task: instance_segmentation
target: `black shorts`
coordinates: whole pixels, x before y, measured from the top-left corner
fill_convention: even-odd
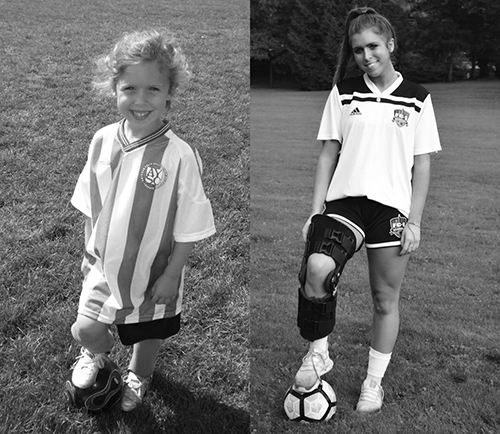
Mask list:
[[[178,333],[180,329],[180,318],[181,314],[179,314],[174,317],[140,323],[130,324],[117,324],[117,326],[119,337],[123,345],[132,345],[141,341],[149,339],[165,339]]]
[[[343,199],[327,202],[324,214],[343,222],[348,222],[359,230],[363,236],[365,244],[367,248],[376,248],[397,246],[401,246],[401,236],[404,228],[407,222],[407,218],[396,209],[371,200],[366,197],[349,197]]]

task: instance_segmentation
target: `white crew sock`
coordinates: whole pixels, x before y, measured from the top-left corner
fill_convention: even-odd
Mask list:
[[[328,350],[328,336],[325,337],[311,342],[310,341],[309,350],[312,351],[314,349],[321,352],[324,352]]]
[[[385,354],[377,351],[370,347],[367,375],[366,379],[368,380],[375,381],[379,385],[380,385],[390,361],[392,353]]]

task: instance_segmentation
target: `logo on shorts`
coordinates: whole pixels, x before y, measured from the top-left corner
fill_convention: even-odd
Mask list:
[[[409,113],[407,112],[403,109],[398,109],[394,110],[394,116],[392,120],[392,122],[396,122],[397,126],[401,128],[405,126],[408,126],[408,123]]]
[[[141,171],[141,179],[144,185],[148,188],[153,190],[159,188],[164,185],[167,179],[167,169],[160,164],[156,163],[148,163]]]
[[[403,231],[407,221],[407,218],[403,216],[399,215],[397,215],[399,216],[390,220],[390,228],[391,226],[389,233],[391,236],[396,236],[397,238],[401,238],[402,234]]]

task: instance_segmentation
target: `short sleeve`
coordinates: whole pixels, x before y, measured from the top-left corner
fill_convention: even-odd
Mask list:
[[[201,161],[196,150],[187,153],[182,157],[179,178],[179,188],[177,202],[177,209],[174,226],[173,234],[175,242],[194,242],[209,237],[215,233],[215,227],[213,213],[211,204],[205,193],[201,179],[202,169]]]
[[[77,209],[85,215],[91,217],[90,185],[90,174],[91,170],[90,163],[91,160],[89,152],[89,156],[85,165],[79,177],[72,196],[71,200],[71,204]]]
[[[441,147],[435,115],[430,94],[425,98],[415,132],[415,138],[414,155],[420,155],[430,153],[435,153],[440,151]]]
[[[335,86],[330,93],[324,109],[323,113],[317,138],[317,140],[337,140],[341,142],[342,138],[340,125],[341,125],[342,106],[337,86]]]

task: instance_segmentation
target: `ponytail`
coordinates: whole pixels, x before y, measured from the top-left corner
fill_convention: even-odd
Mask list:
[[[333,87],[345,77],[352,57],[352,50],[350,41],[353,34],[358,33],[364,30],[374,27],[378,29],[378,33],[384,35],[388,40],[393,39],[396,47],[396,37],[394,29],[388,20],[384,17],[376,12],[373,8],[366,7],[352,9],[348,14],[345,22],[344,35],[340,48],[337,60],[337,65],[333,81]]]

